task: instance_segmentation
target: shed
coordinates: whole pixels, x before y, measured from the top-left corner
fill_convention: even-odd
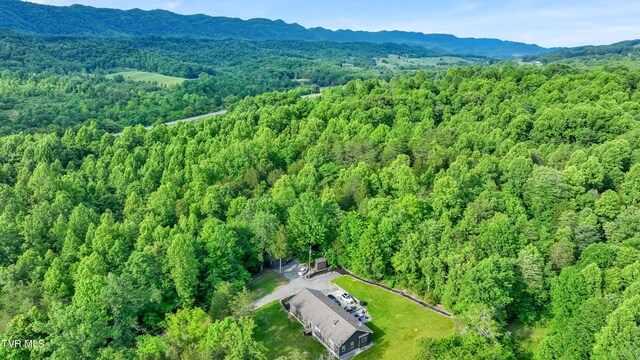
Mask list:
[[[316,272],[320,271],[328,269],[327,268],[327,262],[326,258],[322,257],[315,259],[315,270]]]

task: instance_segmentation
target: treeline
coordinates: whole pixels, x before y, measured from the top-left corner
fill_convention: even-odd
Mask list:
[[[630,40],[609,45],[593,46],[584,46],[559,50],[545,54],[543,54],[523,57],[525,61],[532,61],[536,60],[540,61],[544,64],[557,63],[569,64],[574,66],[591,67],[610,67],[619,65],[636,70],[639,69],[638,64],[638,60],[640,57],[640,40]]]
[[[196,78],[203,72],[214,76],[218,70],[236,69],[240,66],[248,72],[255,71],[259,64],[269,63],[273,58],[280,62],[288,58],[293,64],[301,60],[309,61],[308,66],[317,62],[340,66],[346,62],[362,68],[375,66],[374,57],[385,57],[391,53],[409,57],[422,57],[440,55],[429,49],[398,44],[342,43],[323,41],[312,42],[295,40],[285,41],[274,40],[254,41],[236,39],[216,40],[186,37],[141,36],[137,37],[59,36],[28,35],[0,29],[0,45],[4,54],[0,61],[0,68],[27,73],[42,72],[46,71],[64,74],[71,72],[100,73],[105,74],[119,68],[131,68],[173,76],[188,78]],[[294,72],[300,66],[289,66]]]
[[[78,128],[89,121],[95,121],[100,129],[119,132],[124,126],[139,124],[148,125],[160,121],[169,121],[214,111],[245,97],[270,91],[291,89],[300,85],[331,86],[345,83],[352,79],[384,76],[383,71],[375,68],[374,57],[397,53],[409,56],[427,56],[433,53],[429,50],[396,44],[334,43],[329,42],[214,40],[187,38],[168,38],[155,36],[137,37],[77,37],[24,35],[0,29],[0,90],[0,135],[21,132],[54,132],[62,135],[67,128]],[[191,79],[176,87],[161,87],[156,84],[127,82],[107,79],[102,76],[128,69],[132,69]]]
[[[55,358],[193,358],[262,359],[264,348],[251,337],[254,325],[245,286],[270,253],[277,258],[307,251],[310,245],[334,266],[342,266],[372,280],[385,281],[453,311],[459,320],[459,331],[450,338],[423,341],[423,356],[430,359],[514,359],[518,348],[505,326],[513,322],[550,324],[549,334],[536,355],[541,359],[623,358],[637,353],[640,252],[640,144],[638,74],[632,71],[580,71],[562,66],[531,68],[506,66],[486,68],[453,68],[440,80],[423,73],[385,81],[372,79],[326,90],[321,98],[300,100],[296,93],[272,93],[238,102],[225,117],[167,128],[128,127],[117,139],[91,126],[56,134],[14,135],[0,138],[0,327],[2,338],[47,339],[45,350],[0,348],[0,358],[47,356]]]

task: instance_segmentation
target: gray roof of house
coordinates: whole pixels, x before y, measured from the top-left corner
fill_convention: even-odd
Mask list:
[[[341,347],[356,331],[360,331],[370,333],[374,333],[367,326],[363,324],[345,310],[319,291],[305,288],[288,301],[292,305],[306,318],[310,320],[324,335],[332,339],[334,343]]]

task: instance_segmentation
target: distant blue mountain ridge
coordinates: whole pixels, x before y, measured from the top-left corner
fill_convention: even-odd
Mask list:
[[[335,31],[322,28],[306,28],[298,24],[288,24],[281,20],[256,19],[244,20],[236,18],[218,17],[203,15],[182,15],[162,10],[143,11],[139,9],[129,10],[108,9],[79,5],[65,6],[51,6],[16,0],[2,0],[0,4],[0,28],[29,33],[47,35],[76,35],[127,36],[155,35],[166,36],[186,36],[216,39],[237,38],[249,40],[295,40],[347,42],[394,43],[426,47],[439,50],[444,54],[471,55],[498,58],[508,58],[542,54],[553,50],[530,44],[493,39],[460,38],[447,34],[427,34],[415,32],[393,31],[368,32],[364,31],[342,30]]]

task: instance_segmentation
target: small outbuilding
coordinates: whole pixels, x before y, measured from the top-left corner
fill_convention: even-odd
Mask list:
[[[317,272],[325,270],[328,268],[326,258],[322,257],[315,259],[315,271]]]
[[[373,331],[325,295],[319,291],[305,288],[289,300],[290,312],[304,327],[305,333],[311,334],[321,343],[336,357],[344,359],[367,349],[371,346],[371,335]]]

